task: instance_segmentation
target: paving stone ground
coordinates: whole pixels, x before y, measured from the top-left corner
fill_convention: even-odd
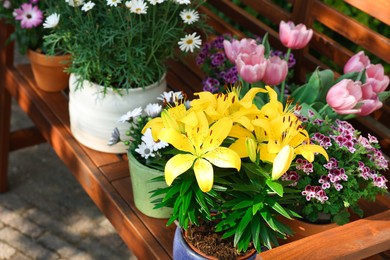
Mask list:
[[[137,259],[123,242],[109,222],[98,209],[63,163],[56,155],[47,143],[12,152],[9,159],[9,192],[0,194],[0,259],[13,259],[17,260],[30,259],[110,259],[128,259],[132,260]],[[15,128],[32,125],[27,116],[13,103],[12,127]]]

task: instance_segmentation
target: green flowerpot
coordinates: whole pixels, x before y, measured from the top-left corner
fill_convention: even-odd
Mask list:
[[[155,182],[151,181],[154,177],[162,176],[164,173],[160,171],[150,168],[142,164],[134,158],[134,157],[129,151],[128,155],[130,172],[130,176],[132,184],[133,194],[134,201],[136,208],[144,214],[151,217],[158,218],[168,218],[171,216],[172,210],[171,208],[166,208],[154,209],[154,205],[151,201],[159,197],[150,198],[152,191],[158,188],[162,188],[167,187],[165,182]]]

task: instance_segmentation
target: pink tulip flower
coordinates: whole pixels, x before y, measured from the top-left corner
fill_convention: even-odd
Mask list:
[[[369,57],[365,55],[364,51],[361,51],[359,52],[350,58],[344,66],[344,74],[346,74],[352,72],[359,72],[366,68],[371,63]]]
[[[359,102],[361,112],[356,113],[361,116],[366,116],[370,114],[383,106],[383,104],[379,99],[376,92],[374,90],[372,85],[368,83],[367,83],[363,85],[362,86],[362,97],[360,101]]]
[[[389,84],[389,77],[384,74],[384,69],[382,65],[380,64],[371,64],[366,67],[366,83],[367,83],[371,84],[374,92],[379,93],[380,93],[386,90],[386,89]]]
[[[356,106],[361,99],[363,94],[362,93],[362,87],[361,82],[357,81],[355,82],[349,79],[345,79],[332,86],[329,90],[326,97],[326,100],[329,106],[333,108],[338,114],[355,114],[361,112],[361,108],[356,108]]]
[[[267,63],[263,53],[259,52],[254,52],[250,54],[245,53],[241,53],[237,56],[236,63],[238,73],[244,81],[248,82],[249,83],[253,83],[258,81],[262,79],[266,69]]]
[[[313,30],[309,29],[303,24],[298,24],[296,27],[292,21],[287,22],[281,21],[279,28],[279,37],[283,45],[289,48],[294,49],[301,49],[305,47],[311,39],[313,35]]]
[[[274,57],[270,57],[267,61],[266,69],[263,77],[262,80],[265,84],[270,85],[277,85],[284,81],[287,75],[288,71],[288,65],[286,61],[277,56],[272,56]]]
[[[256,51],[257,52],[265,54],[264,53],[264,46],[262,45],[257,45],[256,41],[254,39],[250,39],[244,38],[239,41],[235,39],[233,39],[231,43],[227,40],[224,40],[223,44],[226,56],[231,62],[235,64],[236,62],[237,56],[241,53],[245,53],[249,54]]]

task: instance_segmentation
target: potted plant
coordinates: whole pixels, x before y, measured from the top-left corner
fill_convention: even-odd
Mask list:
[[[36,1],[18,0],[14,1],[4,0],[0,9],[0,19],[4,19],[6,23],[11,24],[14,28],[14,32],[10,35],[9,42],[15,41],[21,54],[27,54],[30,61],[35,79],[38,87],[46,91],[53,92],[59,91],[65,89],[68,85],[69,76],[64,70],[70,59],[70,55],[61,55],[57,52],[50,56],[47,55],[47,51],[43,43],[43,37],[50,33],[49,28],[56,26],[56,21],[55,17],[47,16],[46,10],[50,1]],[[51,75],[49,78],[47,75]]]
[[[213,94],[207,91],[197,93],[198,98],[191,101],[188,108],[182,102],[169,107],[161,113],[161,117],[154,118],[144,126],[143,133],[150,130],[154,139],[168,143],[172,146],[168,154],[172,155],[168,161],[164,161],[164,176],[156,179],[167,182],[168,187],[155,190],[152,197],[164,195],[156,200],[156,207],[170,207],[174,210],[166,225],[177,222],[179,226],[176,232],[174,247],[174,259],[183,259],[195,254],[184,249],[189,241],[194,240],[201,244],[199,233],[219,234],[216,244],[229,245],[216,252],[202,250],[215,257],[236,257],[250,253],[246,257],[255,257],[255,253],[279,244],[276,238],[285,237],[290,230],[277,219],[281,216],[288,218],[297,214],[285,207],[296,195],[278,179],[289,167],[295,155],[300,154],[310,161],[314,161],[314,153],[320,153],[327,158],[325,150],[320,146],[306,143],[308,134],[300,127],[301,123],[292,112],[290,107],[285,108],[277,99],[277,93],[271,88],[252,88],[240,99],[241,87],[235,86],[225,94]],[[269,95],[269,101],[259,109],[254,103],[255,95]],[[211,242],[206,240],[202,242],[211,250],[218,246],[209,246]],[[187,243],[183,242],[182,235],[185,229]],[[275,126],[279,131],[274,131]]]
[[[158,218],[168,218],[171,213],[171,208],[164,208],[154,209],[154,205],[150,196],[152,191],[162,187],[167,187],[164,183],[151,181],[155,178],[163,176],[164,165],[163,162],[167,161],[172,155],[166,152],[172,149],[168,143],[153,139],[150,129],[142,134],[142,130],[149,121],[161,115],[162,109],[170,104],[174,104],[183,100],[183,96],[181,92],[164,92],[157,98],[155,103],[150,103],[143,107],[138,107],[129,111],[120,117],[118,121],[123,124],[126,124],[127,129],[124,134],[125,138],[121,138],[120,130],[115,127],[107,144],[111,146],[121,143],[127,147],[123,152],[127,152],[131,179],[134,203],[137,209],[147,216]]]
[[[45,37],[45,43],[51,49],[61,48],[72,55],[72,62],[67,71],[71,73],[70,83],[69,106],[71,129],[74,136],[83,144],[93,149],[106,152],[117,153],[124,150],[124,146],[106,146],[106,140],[113,128],[118,125],[115,121],[115,115],[118,117],[130,109],[129,104],[135,108],[152,102],[156,96],[166,89],[165,75],[167,70],[166,61],[180,53],[175,50],[179,48],[184,52],[192,52],[201,45],[201,38],[193,29],[203,24],[201,17],[197,10],[202,1],[168,1],[164,0],[150,1],[137,0],[125,1],[108,1],[104,0],[88,1],[58,1],[51,8],[51,14],[55,13],[61,16],[59,23],[54,29],[51,35]],[[126,129],[121,129],[121,134]]]
[[[384,70],[382,64],[371,64],[370,60],[362,51],[356,54],[345,64],[344,74],[335,79],[334,73],[330,70],[316,70],[308,76],[307,82],[302,85],[294,83],[285,84],[288,79],[284,70],[292,48],[301,48],[308,44],[311,34],[303,25],[281,22],[279,34],[282,42],[288,49],[284,61],[272,62],[269,44],[265,39],[260,46],[254,39],[231,40],[224,40],[224,50],[227,57],[231,57],[232,64],[237,67],[238,76],[245,81],[248,88],[254,85],[274,84],[278,92],[284,94],[280,101],[297,105],[295,113],[303,122],[302,126],[307,130],[310,136],[310,143],[321,145],[325,148],[330,158],[329,163],[322,157],[312,163],[300,157],[295,158],[289,170],[280,178],[288,183],[289,187],[298,190],[301,194],[296,201],[288,206],[297,211],[306,221],[317,223],[333,223],[331,227],[349,222],[351,212],[362,218],[363,214],[358,204],[361,199],[374,200],[376,196],[387,192],[386,179],[380,172],[388,169],[388,163],[382,154],[377,139],[371,135],[364,137],[345,120],[358,116],[365,116],[380,108],[389,95],[389,91],[385,91],[389,83],[389,77],[384,74]],[[295,220],[281,219],[285,223],[292,227],[295,233],[292,239],[296,239],[313,234],[309,229],[314,228],[316,233],[330,226],[312,225]],[[259,103],[264,103],[260,98]]]

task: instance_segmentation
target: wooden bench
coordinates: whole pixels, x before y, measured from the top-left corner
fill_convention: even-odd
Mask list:
[[[29,64],[14,67],[13,58],[13,46],[4,43],[12,29],[0,23],[0,192],[7,191],[7,177],[8,155],[11,151],[46,141],[69,169],[95,203],[110,221],[124,241],[139,259],[171,259],[174,227],[165,227],[166,220],[160,220],[147,217],[136,209],[133,202],[127,159],[123,154],[114,155],[97,152],[84,147],[73,138],[69,126],[68,101],[67,92],[53,93],[44,92],[37,89]],[[279,42],[277,32],[269,26],[255,18],[248,12],[248,8],[267,18],[276,28],[281,20],[287,21],[304,22],[311,28],[315,21],[323,24],[378,56],[389,64],[390,58],[390,40],[316,0],[303,0],[287,1],[293,4],[290,13],[268,0],[241,0],[242,7],[226,0],[208,0],[208,5],[200,9],[209,16],[209,22],[220,33],[229,32],[242,37],[244,30],[259,35],[269,32],[271,45],[283,50]],[[375,203],[361,202],[367,214],[365,218],[307,238],[299,240],[259,254],[258,259],[360,259],[370,257],[370,259],[382,259],[389,256],[390,244],[390,198],[381,195]],[[309,48],[294,53],[297,58],[296,74],[298,79],[303,80],[306,73],[319,65],[327,67],[311,53],[316,52],[325,55],[341,67],[353,53],[322,33],[316,31]],[[169,87],[174,90],[183,90],[190,94],[201,89],[202,72],[195,65],[193,57],[189,57],[180,62],[176,61],[170,62],[170,69],[167,76]],[[390,137],[388,124],[389,106],[386,106],[373,117],[359,118],[355,123],[378,136],[387,154],[389,154]],[[369,1],[347,0],[347,2],[390,25],[390,3],[385,0]],[[35,127],[10,132],[11,102],[12,96],[35,123]],[[216,13],[222,10],[225,16],[229,17],[238,27],[223,21]]]

